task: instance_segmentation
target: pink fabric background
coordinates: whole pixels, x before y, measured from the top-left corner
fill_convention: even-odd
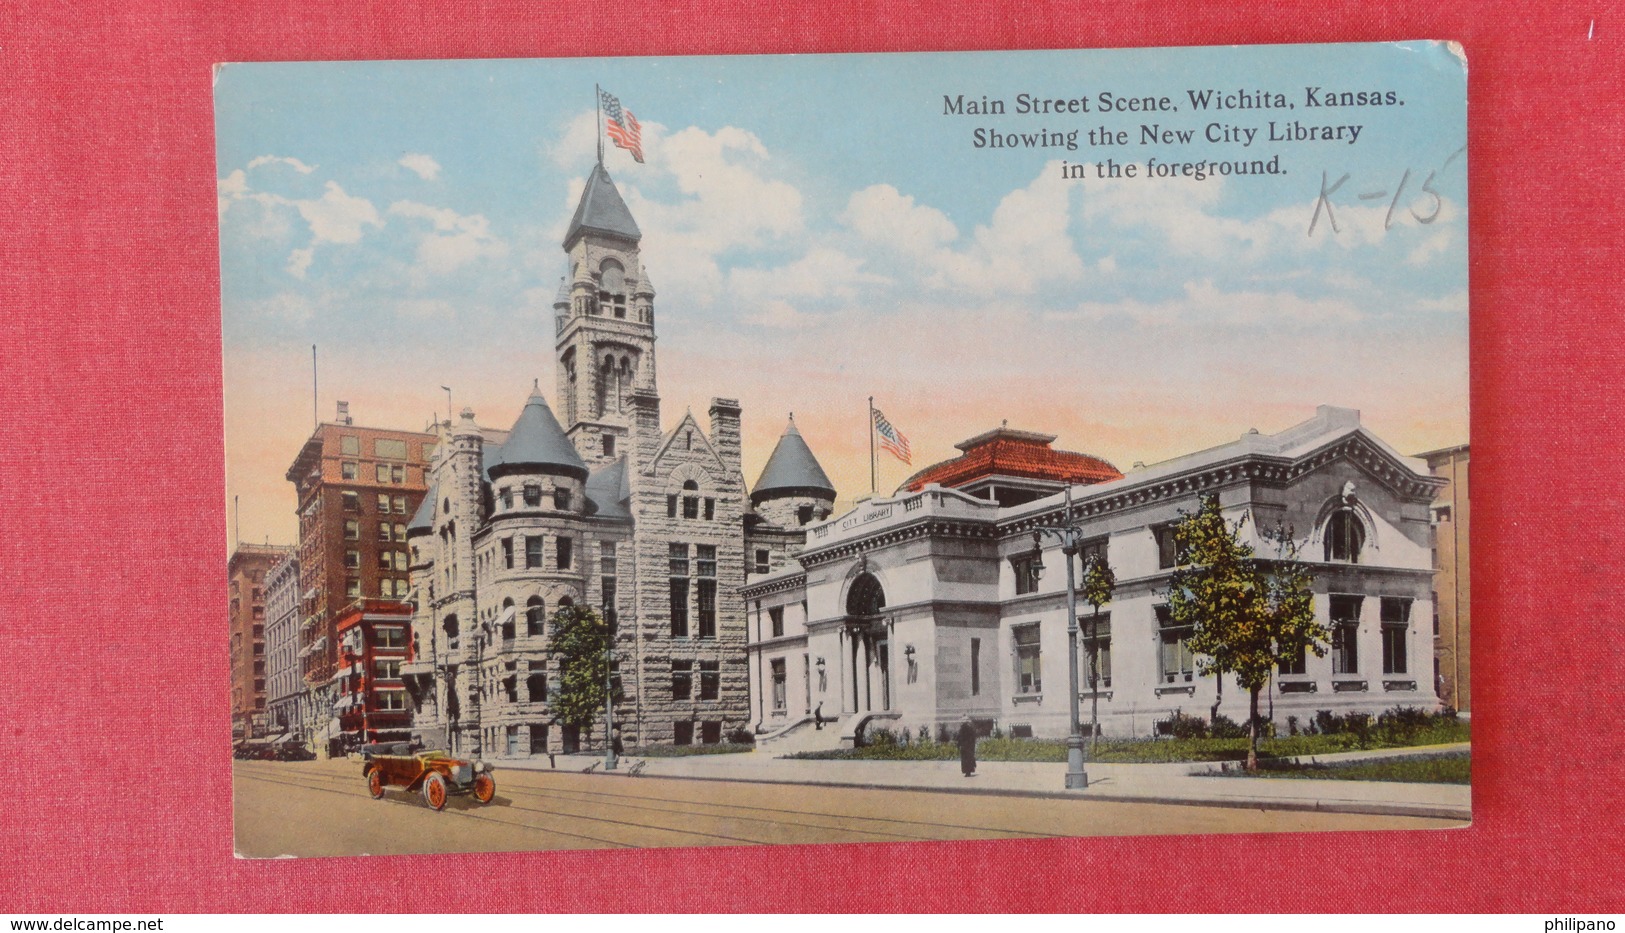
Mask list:
[[[1620,4],[1285,2],[1263,13],[1236,5],[1012,3],[1001,9],[957,2],[674,2],[655,5],[436,0],[400,3],[13,2],[0,6],[0,357],[0,403],[12,427],[0,448],[0,713],[10,794],[0,809],[0,911],[487,911],[594,910],[1583,911],[1621,908],[1621,589],[1621,409],[1622,76]],[[990,49],[1411,39],[1459,38],[1470,60],[1475,617],[1475,826],[1459,832],[1148,838],[256,861],[232,858],[219,318],[210,64],[218,61]]]

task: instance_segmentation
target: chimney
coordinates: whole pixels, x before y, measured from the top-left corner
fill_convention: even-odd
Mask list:
[[[337,401],[337,407],[336,422],[345,425],[351,425],[353,422],[349,414],[349,410],[348,401]]]

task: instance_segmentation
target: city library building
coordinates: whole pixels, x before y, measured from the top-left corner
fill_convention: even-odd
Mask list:
[[[889,497],[864,500],[853,510],[805,528],[805,546],[788,562],[749,577],[745,585],[752,725],[766,748],[805,749],[855,744],[878,729],[943,737],[968,717],[986,733],[997,727],[1010,736],[1060,737],[1069,733],[1068,572],[1058,535],[1034,533],[1071,524],[1081,532],[1077,569],[1089,554],[1106,559],[1117,577],[1112,599],[1097,609],[1078,598],[1079,698],[1086,732],[1093,713],[1104,736],[1153,736],[1179,714],[1206,717],[1217,700],[1220,713],[1245,722],[1249,696],[1228,677],[1202,676],[1188,645],[1192,630],[1173,624],[1166,597],[1177,556],[1171,527],[1212,496],[1261,556],[1276,553],[1266,532],[1288,529],[1312,575],[1315,613],[1332,634],[1324,657],[1308,652],[1281,665],[1261,700],[1261,711],[1285,732],[1289,716],[1308,723],[1318,710],[1376,713],[1397,706],[1437,708],[1432,656],[1432,501],[1442,481],[1430,476],[1425,463],[1401,455],[1361,425],[1358,411],[1322,405],[1310,419],[1275,434],[1245,433],[1236,441],[1121,474],[1103,460],[1051,448],[1052,436],[1001,427],[959,445],[963,456],[925,469]]]

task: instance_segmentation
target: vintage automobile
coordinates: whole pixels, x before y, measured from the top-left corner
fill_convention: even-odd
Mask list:
[[[363,772],[369,792],[374,799],[383,799],[386,789],[394,788],[421,792],[424,801],[432,810],[441,811],[452,795],[470,795],[480,804],[487,804],[494,798],[496,786],[490,764],[455,758],[440,750],[415,750],[404,742],[390,745],[371,745],[363,747]]]

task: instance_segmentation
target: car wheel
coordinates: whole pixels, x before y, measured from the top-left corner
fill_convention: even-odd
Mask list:
[[[367,777],[368,790],[373,799],[382,799],[384,796],[384,785],[380,768],[374,768],[369,773]]]
[[[475,777],[472,789],[472,795],[479,804],[488,804],[494,797],[496,787],[494,777],[488,773],[481,773]]]
[[[438,773],[431,773],[425,777],[422,790],[425,802],[432,810],[439,811],[445,807],[448,796],[447,787],[444,777]]]

